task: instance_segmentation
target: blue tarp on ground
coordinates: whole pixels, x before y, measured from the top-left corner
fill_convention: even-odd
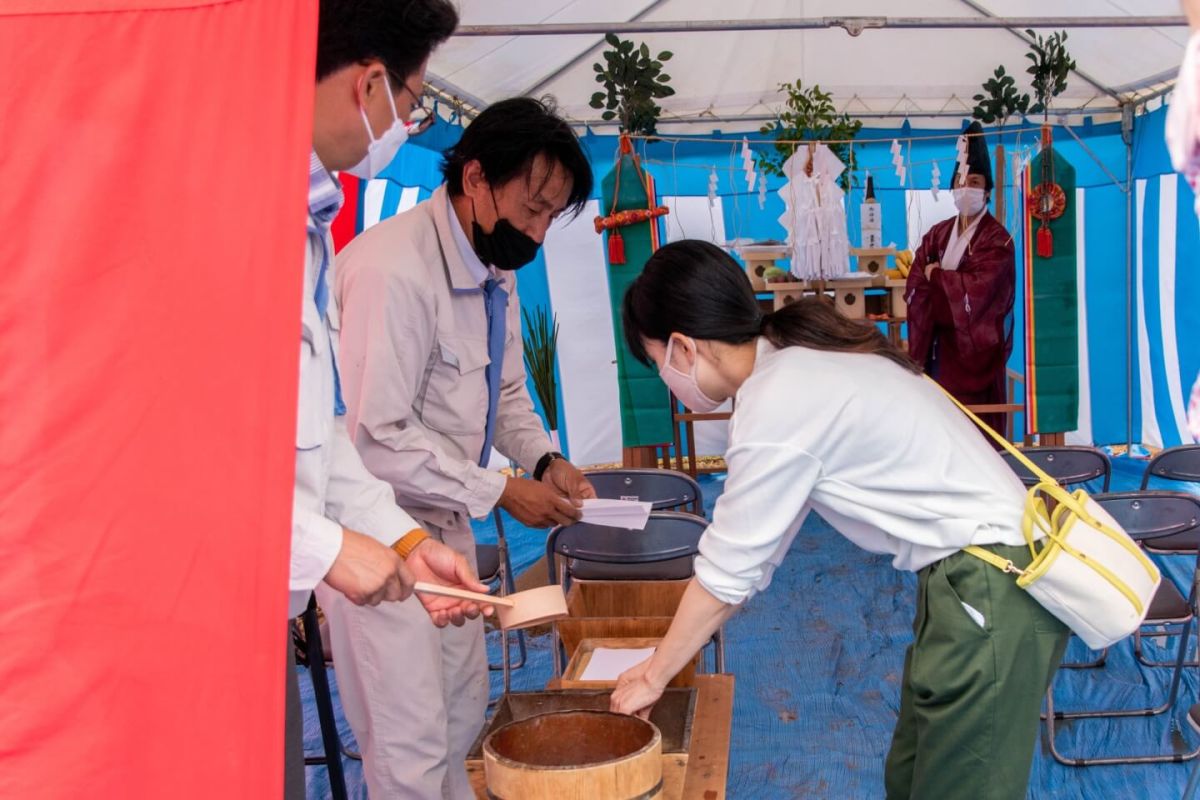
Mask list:
[[[794,797],[856,800],[882,796],[882,768],[896,714],[904,650],[910,641],[916,576],[895,571],[885,558],[860,551],[814,515],[809,518],[769,589],[729,622],[726,629],[727,670],[737,675],[728,796],[740,800]],[[1190,765],[1176,764],[1075,768],[1063,766],[1050,759],[1044,736],[1036,752],[1028,796],[1037,800],[1095,800],[1099,798],[1175,798],[1181,795]],[[1088,720],[1061,725],[1057,744],[1063,752],[1082,755],[1170,752],[1177,743],[1194,748],[1200,741],[1183,718],[1197,696],[1196,670],[1191,669],[1175,712],[1143,719]],[[1115,646],[1104,669],[1061,670],[1056,679],[1056,708],[1148,706],[1165,699],[1170,670],[1136,666],[1129,644]],[[528,665],[514,674],[514,689],[539,689],[551,678],[548,636],[531,639]],[[508,519],[505,528],[518,570],[535,562],[543,552],[545,531],[531,531]],[[1135,490],[1146,462],[1132,459],[1115,459],[1112,491]],[[306,706],[306,747],[310,754],[320,753],[320,738],[307,677],[300,671]],[[1183,556],[1159,560],[1173,579],[1187,589],[1193,564]],[[329,796],[324,768],[309,768],[309,797]],[[346,761],[351,797],[366,797],[359,762]],[[709,512],[722,486],[721,477],[702,480]],[[1076,661],[1086,656],[1078,642],[1073,642],[1067,658]],[[493,673],[493,697],[500,692],[500,674]],[[1150,652],[1166,659],[1168,652],[1149,644]],[[498,638],[488,643],[497,661]],[[1183,732],[1172,732],[1172,720],[1182,723]],[[490,526],[480,525],[479,536],[487,538]],[[343,722],[343,739],[353,741]]]

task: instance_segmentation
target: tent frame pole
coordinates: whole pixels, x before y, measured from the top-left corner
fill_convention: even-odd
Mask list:
[[[516,36],[634,34],[748,31],[810,30],[842,28],[852,36],[857,36],[867,29],[908,29],[931,30],[958,29],[1158,28],[1187,26],[1186,18],[1182,15],[1148,16],[1088,16],[971,17],[899,17],[863,16],[751,19],[677,20],[643,20],[624,22],[541,23],[502,25],[461,25],[452,36],[459,37],[511,37]]]
[[[1122,138],[1126,148],[1125,210],[1126,248],[1125,260],[1126,276],[1126,349],[1126,455],[1132,454],[1133,434],[1133,362],[1134,330],[1133,326],[1134,268],[1133,216],[1134,212],[1134,130],[1135,102],[1129,102],[1122,105]]]

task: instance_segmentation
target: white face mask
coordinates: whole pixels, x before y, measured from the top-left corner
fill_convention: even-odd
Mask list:
[[[393,114],[393,123],[377,140],[374,136],[371,125],[364,107],[360,105],[360,113],[368,135],[369,143],[367,153],[360,162],[345,172],[367,181],[378,176],[392,161],[409,136],[409,128],[397,113],[394,99],[387,76],[385,71],[384,78],[385,92]]]
[[[977,187],[960,187],[953,190],[953,195],[955,206],[960,213],[968,217],[973,217],[981,213],[985,206],[985,190]]]
[[[697,376],[698,360],[694,361],[690,373],[685,373],[672,366],[671,361],[674,339],[669,339],[663,363],[659,371],[660,377],[676,397],[690,410],[697,413],[712,413],[724,402],[710,398],[703,392],[698,383]]]

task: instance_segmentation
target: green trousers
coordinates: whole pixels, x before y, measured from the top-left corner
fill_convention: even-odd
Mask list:
[[[1062,658],[1068,635],[1066,627],[1014,583],[1016,578],[962,551],[920,570],[914,639],[906,654],[899,717],[884,770],[887,800],[1024,800],[1039,727],[1041,701]],[[996,545],[987,548],[1023,567],[1031,560],[1028,548]]]

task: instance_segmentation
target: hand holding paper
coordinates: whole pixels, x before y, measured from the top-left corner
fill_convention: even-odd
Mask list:
[[[582,521],[592,524],[638,530],[645,529],[651,509],[651,502],[608,499],[583,499],[582,504]]]

